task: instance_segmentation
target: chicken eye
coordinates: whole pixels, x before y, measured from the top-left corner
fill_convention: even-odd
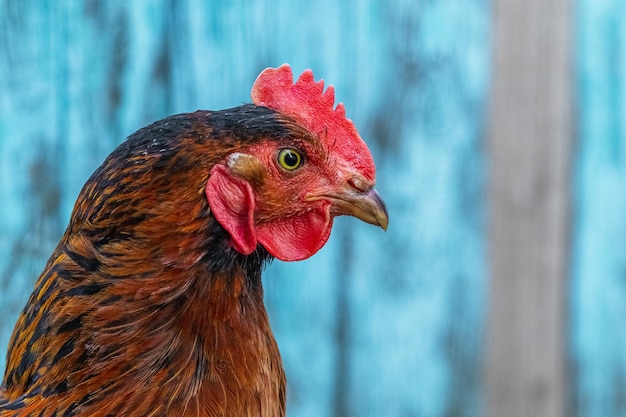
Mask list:
[[[279,151],[278,158],[278,162],[281,167],[286,170],[292,171],[300,167],[303,163],[303,159],[300,153],[295,150],[291,149],[283,149]]]

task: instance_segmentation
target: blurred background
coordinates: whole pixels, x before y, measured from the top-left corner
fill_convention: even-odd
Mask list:
[[[620,0],[368,0],[349,2],[226,1],[0,0],[0,369],[4,370],[6,347],[16,319],[46,261],[63,232],[81,185],[117,144],[140,127],[174,113],[233,107],[249,101],[250,86],[263,68],[289,62],[297,75],[306,68],[336,87],[336,94],[371,149],[378,167],[378,190],[387,202],[391,221],[387,233],[349,218],[338,220],[328,245],[312,259],[297,263],[274,262],[264,275],[266,303],[288,376],[288,416],[399,416],[605,417],[626,415],[626,9]]]

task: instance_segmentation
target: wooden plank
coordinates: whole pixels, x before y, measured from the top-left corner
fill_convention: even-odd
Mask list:
[[[261,2],[248,4],[193,1],[139,2],[0,2],[0,152],[0,222],[0,378],[10,333],[39,273],[66,225],[75,198],[84,181],[124,136],[151,122],[172,113],[231,107],[249,100],[249,88],[262,67],[290,62],[296,75],[307,67],[336,87],[337,96],[372,149],[378,168],[378,188],[390,208],[392,223],[387,234],[353,219],[338,219],[327,247],[306,263],[275,263],[264,273],[267,306],[288,375],[289,415],[428,416],[476,416],[480,401],[485,270],[482,131],[488,68],[488,2],[394,0],[387,4],[374,0],[353,3],[324,0],[312,8],[296,1],[277,7]],[[38,251],[21,250],[20,239]],[[54,211],[45,208],[45,198],[57,205]],[[37,168],[31,178],[28,162]],[[58,171],[43,170],[45,162]]]
[[[626,10],[622,1],[616,0],[607,1],[583,0],[578,2],[576,18],[577,34],[577,118],[576,122],[577,138],[576,175],[574,207],[576,214],[573,237],[574,244],[571,281],[571,326],[572,360],[576,374],[573,384],[573,406],[576,416],[595,417],[626,416],[626,323],[624,319],[626,311],[626,214],[626,92],[624,78],[626,71]]]
[[[558,417],[566,415],[566,288],[569,216],[568,212],[570,161],[572,143],[570,3],[566,0],[494,0],[493,77],[488,147],[491,156],[490,215],[491,308],[488,330],[487,355],[487,415],[496,417]]]

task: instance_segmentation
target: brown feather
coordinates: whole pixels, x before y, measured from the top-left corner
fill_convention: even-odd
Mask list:
[[[251,94],[256,104],[214,112],[203,111],[172,116],[139,130],[119,146],[92,175],[79,194],[67,230],[50,258],[18,320],[9,345],[6,370],[0,391],[0,416],[148,416],[281,417],[285,415],[285,377],[278,348],[271,331],[263,300],[261,273],[265,264],[275,257],[288,261],[302,260],[316,253],[328,240],[335,215],[351,215],[386,229],[389,219],[383,201],[375,190],[375,168],[371,154],[340,106],[334,109],[332,89],[314,82],[312,72],[306,71],[292,87],[292,72],[287,66],[262,72]],[[280,155],[297,159],[294,165]]]
[[[285,378],[279,353],[263,303],[261,271],[269,256],[261,247],[247,257],[231,249],[228,236],[212,216],[203,191],[211,166],[233,151],[262,140],[279,140],[299,134],[282,124],[274,111],[245,105],[232,116],[204,112],[175,116],[140,130],[114,152],[93,175],[82,190],[67,229],[36,284],[35,289],[17,323],[9,346],[7,369],[0,394],[0,416],[56,415],[89,416],[119,415],[132,416],[283,416],[285,412]],[[253,115],[256,119],[243,135],[236,120]]]

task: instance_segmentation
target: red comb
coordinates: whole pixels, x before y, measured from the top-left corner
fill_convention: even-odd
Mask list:
[[[284,64],[278,68],[268,68],[261,72],[253,85],[251,93],[252,102],[256,105],[270,108],[294,118],[325,142],[327,146],[335,154],[339,155],[368,179],[373,181],[375,176],[374,162],[368,148],[359,135],[352,121],[346,118],[344,105],[340,103],[334,109],[334,89],[331,84],[324,92],[324,81],[315,82],[313,72],[309,69],[305,70],[294,85],[291,68],[288,64]]]

